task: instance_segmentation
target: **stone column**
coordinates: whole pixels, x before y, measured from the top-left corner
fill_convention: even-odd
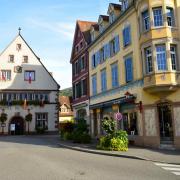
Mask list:
[[[97,132],[98,130],[97,134],[98,138],[101,134],[101,109],[97,109],[96,111],[97,115]]]
[[[91,136],[94,136],[94,115],[93,110],[90,110],[90,120],[89,118],[90,124],[90,132]]]

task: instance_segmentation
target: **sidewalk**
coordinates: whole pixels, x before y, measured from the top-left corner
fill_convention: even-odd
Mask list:
[[[95,143],[91,144],[83,145],[85,144],[79,144],[73,143],[69,141],[61,141],[60,139],[59,145],[62,147],[79,151],[96,154],[112,156],[127,158],[128,158],[151,161],[156,162],[167,163],[176,164],[180,165],[180,150],[169,150],[155,149],[145,148],[130,146],[128,151],[126,152],[108,151],[98,150],[96,149],[96,145]]]

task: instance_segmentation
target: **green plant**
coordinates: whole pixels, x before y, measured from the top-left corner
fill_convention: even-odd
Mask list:
[[[36,127],[36,130],[38,134],[44,134],[46,129],[47,128],[40,127]]]
[[[109,118],[108,119],[107,117],[103,119],[102,123],[102,127],[104,130],[108,135],[112,135],[115,131],[115,121],[113,119]]]
[[[73,138],[73,134],[70,132],[65,132],[62,137],[63,140],[72,140]]]

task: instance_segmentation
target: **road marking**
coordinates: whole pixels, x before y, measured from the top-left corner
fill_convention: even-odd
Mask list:
[[[161,167],[161,168],[170,172],[178,176],[180,176],[180,165],[171,164],[163,163],[154,163],[155,165]]]

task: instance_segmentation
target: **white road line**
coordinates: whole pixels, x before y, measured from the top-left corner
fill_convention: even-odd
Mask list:
[[[171,172],[174,174],[180,176],[180,172]]]
[[[180,165],[171,164],[161,163],[155,163],[155,165],[163,167],[167,167],[165,166],[170,167],[177,167],[178,168],[179,167],[180,169]]]
[[[163,169],[171,171],[180,171],[180,168],[176,168],[168,167],[162,167]]]

